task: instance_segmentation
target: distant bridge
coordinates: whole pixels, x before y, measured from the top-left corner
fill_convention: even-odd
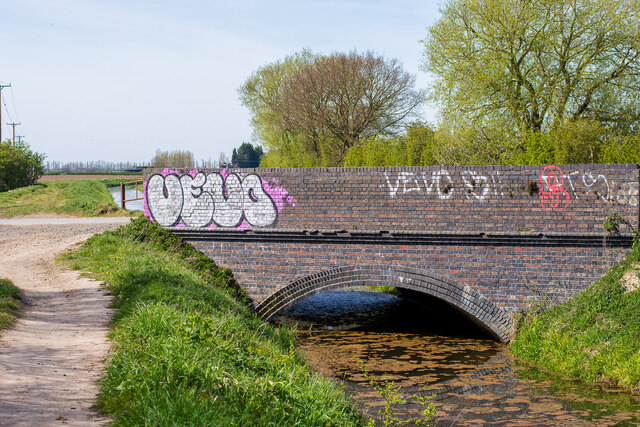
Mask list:
[[[430,295],[446,302],[497,338],[508,342],[512,333],[512,311],[527,307],[535,297],[560,301],[570,297],[602,275],[608,267],[622,259],[639,225],[639,165],[614,165],[351,168],[201,170],[195,171],[146,170],[145,215],[183,237],[224,267],[230,268],[253,300],[259,314],[268,319],[297,302],[316,293],[360,285],[389,285]],[[613,235],[603,228],[603,222],[610,216],[619,229]]]

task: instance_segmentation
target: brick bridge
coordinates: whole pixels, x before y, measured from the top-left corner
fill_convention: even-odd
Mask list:
[[[224,267],[230,268],[255,303],[257,312],[267,320],[296,302],[319,292],[361,285],[390,285],[427,294],[445,301],[501,341],[509,341],[512,331],[512,312],[543,296],[557,302],[570,297],[603,274],[609,266],[622,259],[639,224],[639,165],[498,166],[468,167],[404,167],[210,170],[190,171],[146,170],[145,214],[183,237]],[[615,218],[619,232],[608,234],[602,224],[609,217]]]

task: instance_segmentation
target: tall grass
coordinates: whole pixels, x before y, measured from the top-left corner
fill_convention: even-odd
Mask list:
[[[9,217],[37,213],[59,213],[79,216],[120,215],[127,214],[115,204],[106,186],[118,185],[127,180],[110,178],[103,180],[68,180],[47,182],[0,193],[0,217]]]
[[[510,347],[515,355],[551,370],[592,382],[604,382],[631,390],[640,391],[640,290],[627,292],[621,281],[624,274],[640,274],[640,241],[637,237],[635,243],[625,260],[608,271],[606,275],[569,301],[538,314],[532,314],[523,319],[520,329]]]
[[[4,329],[10,326],[14,323],[17,311],[20,307],[21,294],[19,289],[13,285],[13,283],[9,280],[0,278],[0,330]]]
[[[95,277],[106,282],[114,297],[115,315],[110,336],[113,342],[99,398],[99,407],[114,419],[114,425],[360,425],[364,422],[338,386],[310,372],[293,345],[293,331],[263,323],[244,302],[245,298],[228,271],[219,268],[188,245],[143,218],[125,227],[92,237],[78,250],[65,256],[74,268],[88,271]]]

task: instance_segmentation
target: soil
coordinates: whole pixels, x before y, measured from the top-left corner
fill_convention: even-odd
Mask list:
[[[48,220],[41,218],[30,226],[19,220],[12,224],[7,220],[0,224],[0,277],[9,279],[22,291],[24,308],[14,328],[0,332],[0,425],[24,426],[77,425],[105,425],[109,420],[93,409],[98,391],[97,381],[102,377],[104,359],[108,356],[107,325],[112,313],[109,307],[111,298],[99,282],[80,277],[78,272],[67,270],[53,261],[59,253],[97,233],[115,228],[128,218],[109,218],[110,222],[96,223],[77,218],[71,223],[66,217],[61,224],[59,218]]]

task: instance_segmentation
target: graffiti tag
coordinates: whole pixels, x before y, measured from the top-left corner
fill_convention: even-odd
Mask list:
[[[539,178],[541,191],[540,195],[541,199],[541,207],[545,212],[562,211],[568,206],[571,200],[568,192],[563,188],[564,184],[564,176],[562,171],[558,166],[550,165],[544,168],[540,173]]]

